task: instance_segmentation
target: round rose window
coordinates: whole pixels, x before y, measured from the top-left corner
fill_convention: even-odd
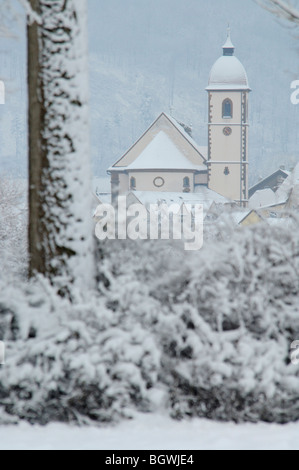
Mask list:
[[[153,182],[156,187],[159,188],[163,187],[165,183],[164,179],[162,177],[158,177],[154,179],[154,182]]]

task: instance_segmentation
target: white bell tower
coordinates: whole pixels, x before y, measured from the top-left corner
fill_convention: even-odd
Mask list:
[[[223,47],[223,56],[218,59],[212,68],[209,79],[209,83],[207,88],[209,105],[208,142],[208,184],[209,188],[235,201],[242,207],[246,207],[248,203],[248,100],[250,90],[246,72],[242,64],[234,55],[234,48],[230,36],[230,29],[228,29],[227,41]]]

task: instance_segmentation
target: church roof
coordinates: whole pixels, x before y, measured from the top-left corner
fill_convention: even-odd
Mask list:
[[[249,86],[247,74],[244,67],[238,59],[234,56],[221,56],[216,62],[212,68],[209,79],[207,90],[250,90]]]
[[[216,61],[211,70],[207,90],[250,90],[248,80],[247,74],[243,65],[234,55],[235,48],[231,41],[230,32],[228,32],[227,40],[223,47],[223,56]]]
[[[113,166],[108,169],[108,172],[121,171],[155,170],[159,169],[172,170],[181,170],[204,171],[208,170],[205,165],[207,153],[205,148],[198,146],[192,138],[177,121],[165,113],[161,114],[138,140]]]
[[[197,170],[199,171],[207,169],[202,165],[194,165],[173,142],[164,131],[160,131],[143,151],[136,159],[134,162],[127,166],[127,170],[148,170],[152,169],[167,170]]]
[[[200,155],[206,159],[206,155],[203,154],[206,153],[207,155],[207,147],[201,146],[198,145],[195,141],[175,119],[168,114],[166,113],[162,113],[184,137],[197,151]]]

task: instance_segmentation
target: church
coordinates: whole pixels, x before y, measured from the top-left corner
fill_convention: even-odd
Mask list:
[[[248,207],[248,105],[250,89],[245,69],[234,53],[235,49],[228,30],[227,39],[223,47],[223,55],[216,61],[211,70],[206,90],[208,94],[208,145],[199,146],[193,139],[188,128],[165,113],[161,114],[138,140],[117,162],[108,169],[108,173],[111,177],[111,192],[114,197],[132,192],[150,192],[159,196],[160,193],[180,193],[186,196],[191,193],[204,195],[212,200],[220,196],[242,207]]]

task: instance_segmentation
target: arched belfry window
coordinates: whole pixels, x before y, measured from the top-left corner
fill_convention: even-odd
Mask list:
[[[225,119],[232,118],[233,116],[233,104],[231,100],[230,99],[226,99],[223,101],[222,110],[222,117]]]
[[[132,177],[130,179],[130,189],[132,190],[136,190],[136,178]]]

